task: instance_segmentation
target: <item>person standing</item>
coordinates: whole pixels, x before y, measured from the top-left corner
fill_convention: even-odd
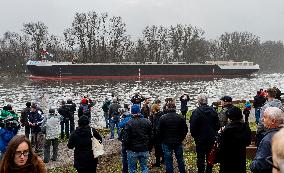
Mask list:
[[[152,119],[151,124],[152,122],[153,136],[153,143],[155,151],[155,156],[156,162],[151,166],[156,167],[160,167],[160,164],[163,163],[164,163],[164,157],[162,148],[161,143],[161,141],[159,139],[158,132],[158,128],[161,116],[163,115],[163,112],[160,111],[160,104],[153,104],[151,108]],[[161,159],[162,157],[162,161]]]
[[[284,144],[284,137],[283,139],[284,133],[284,128],[281,128],[278,132],[273,135],[272,142],[272,162],[274,166],[273,167],[273,173],[279,173],[283,172],[284,168],[284,152],[283,148]]]
[[[186,119],[186,114],[188,110],[187,104],[189,100],[189,95],[185,93],[180,97],[181,106],[180,110],[184,118]]]
[[[110,106],[109,111],[109,119],[111,134],[110,139],[114,139],[114,130],[116,126],[117,129],[117,133],[119,137],[120,130],[118,125],[120,117],[119,111],[119,107],[120,109],[121,107],[118,103],[117,99],[115,98],[114,97],[113,102]]]
[[[62,101],[61,104],[62,104],[60,108],[59,107],[58,112],[61,116],[61,123],[60,121],[61,129],[61,139],[64,139],[65,135],[66,135],[67,140],[68,139],[70,134],[69,131],[69,124],[70,118],[72,115],[70,113],[69,108],[70,107],[66,106],[66,102],[64,101]],[[65,129],[65,134],[64,132]]]
[[[272,138],[275,133],[279,131],[279,130],[283,124],[283,120],[284,114],[282,110],[276,107],[267,107],[264,111],[263,115],[262,120],[264,126],[267,130],[263,138],[260,143],[256,153],[255,159],[251,162],[250,166],[250,170],[254,173],[272,173],[272,165],[271,165],[265,160],[272,156],[271,148],[271,144]]]
[[[253,105],[255,109],[255,114],[256,124],[258,124],[260,120],[260,113],[261,107],[265,104],[266,100],[266,99],[262,94],[261,96],[261,91],[257,91],[257,93],[255,97],[254,95],[254,100]]]
[[[141,171],[143,173],[148,173],[147,160],[148,162],[149,154],[149,149],[151,145],[152,137],[152,133],[151,122],[140,114],[140,107],[137,103],[131,107],[132,118],[126,125],[124,130],[123,137],[122,139],[125,145],[127,152],[127,156],[129,173],[135,173],[137,168],[137,161],[139,160]]]
[[[191,135],[194,139],[196,146],[197,159],[197,163],[198,173],[204,173],[205,171],[205,158],[207,162],[207,159],[210,151],[213,145],[220,126],[218,115],[216,111],[210,106],[208,106],[208,99],[206,95],[201,94],[197,98],[198,103],[199,107],[195,109],[192,113],[192,115],[189,122],[190,124],[190,131]],[[206,168],[206,173],[212,173],[212,168],[213,166],[207,163]]]
[[[251,139],[251,131],[248,124],[243,122],[243,117],[242,112],[240,108],[234,106],[234,107],[228,110],[226,114],[229,120],[230,120],[228,124],[221,133],[220,142],[220,154],[219,152],[220,160],[220,172],[218,173],[246,173],[246,146],[250,145]]]
[[[176,106],[174,102],[175,101],[169,101],[165,106],[165,107],[167,114],[163,115],[160,119],[160,121],[158,127],[158,132],[157,136],[159,136],[161,143],[166,165],[166,173],[172,173],[174,172],[173,163],[173,157],[172,155],[174,151],[176,158],[178,164],[179,172],[181,173],[185,173],[185,166],[183,156],[183,146],[182,142],[185,138],[187,134],[188,130],[185,119],[179,116],[176,112]]]
[[[123,139],[124,131],[126,124],[132,119],[132,115],[129,111],[129,109],[130,109],[128,104],[125,104],[124,107],[125,111],[121,116],[121,120],[118,125],[120,130],[120,135],[118,139],[121,140],[121,149],[122,165],[122,173],[128,173],[128,168],[127,153],[126,146],[125,148],[125,143]]]
[[[145,117],[143,118],[147,118],[148,119],[150,115],[150,106],[149,108],[150,98],[149,97],[145,97],[145,99],[141,109],[141,114]]]
[[[265,109],[269,107],[276,107],[282,110],[283,111],[284,109],[282,104],[280,100],[276,99],[276,90],[274,88],[270,88],[266,90],[267,94],[267,100],[262,108],[261,107],[260,114],[260,118],[261,120],[257,126],[256,137],[256,143],[258,147],[261,140],[264,136],[266,134],[267,130],[264,125],[262,119],[263,121],[263,117]]]
[[[94,158],[93,152],[92,149],[92,139],[90,138],[94,137],[100,141],[100,143],[102,142],[102,138],[98,132],[93,128],[92,129],[89,125],[90,121],[89,117],[85,116],[81,116],[78,121],[78,125],[79,125],[76,129],[71,135],[70,137],[67,145],[69,149],[71,149],[75,148],[74,153],[74,166],[78,173],[96,173],[96,170],[98,162],[98,158]]]
[[[92,107],[89,103],[89,101],[85,98],[83,98],[80,105],[78,109],[78,118],[79,118],[84,115],[90,118],[88,119],[91,119],[91,107]]]
[[[31,128],[32,138],[33,139],[32,142],[34,143],[32,143],[35,147],[35,152],[41,152],[42,150],[43,144],[43,140],[40,138],[44,135],[42,135],[42,131],[41,127],[44,119],[43,114],[42,116],[41,111],[38,111],[36,106],[34,105],[32,105],[31,108],[31,110],[28,117],[28,122]]]
[[[19,116],[15,113],[10,104],[6,105],[8,106],[4,106],[0,113],[0,160],[5,152],[8,144],[11,139],[16,135],[20,127]]]
[[[232,97],[228,96],[224,96],[219,100],[221,100],[221,104],[222,108],[218,115],[220,123],[220,127],[223,128],[228,124],[228,117],[227,119],[226,114],[227,110],[231,108],[232,106],[233,108],[232,101]]]
[[[31,102],[27,102],[26,104],[26,108],[24,108],[21,112],[21,119],[20,117],[21,126],[25,128],[25,136],[29,139],[31,129],[30,131],[30,127],[28,123],[28,115],[30,111],[31,107]]]
[[[42,128],[45,135],[44,148],[44,162],[47,163],[49,162],[50,158],[50,147],[52,144],[53,148],[52,152],[53,152],[51,160],[54,161],[58,160],[57,159],[58,153],[58,147],[59,143],[58,138],[60,134],[60,120],[59,116],[55,113],[55,109],[54,108],[50,108],[49,111],[49,113],[43,123]]]
[[[73,103],[72,99],[68,99],[67,102],[66,106],[68,109],[70,117],[69,116],[70,126],[70,133],[72,133],[74,131],[75,127],[74,112],[75,114],[76,109],[76,105],[77,104]]]
[[[11,140],[8,145],[7,150],[2,161],[1,160],[0,171],[2,173],[47,173],[47,171],[43,162],[41,158],[36,155],[33,151],[30,141],[24,136],[26,135],[15,135]]]
[[[104,115],[106,126],[107,129],[109,126],[109,113],[108,115],[110,104],[111,104],[110,100],[107,99],[109,98],[105,98],[105,100],[102,107],[104,114]]]

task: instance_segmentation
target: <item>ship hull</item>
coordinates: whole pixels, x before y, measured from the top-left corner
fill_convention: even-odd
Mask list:
[[[225,68],[225,69],[217,65],[198,64],[28,64],[27,67],[31,74],[31,78],[46,79],[84,79],[88,78],[92,79],[101,78],[139,78],[137,77],[146,78],[159,78],[164,77],[175,78],[208,77],[225,77],[248,76],[260,70],[256,68]]]

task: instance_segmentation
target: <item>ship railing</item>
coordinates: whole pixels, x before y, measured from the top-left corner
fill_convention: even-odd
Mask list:
[[[240,62],[230,61],[206,61],[206,64],[214,65],[227,66],[256,66],[257,64],[252,63],[254,62],[244,61]]]
[[[169,62],[169,64],[186,64],[186,62]]]
[[[159,64],[156,62],[145,62],[145,64]]]

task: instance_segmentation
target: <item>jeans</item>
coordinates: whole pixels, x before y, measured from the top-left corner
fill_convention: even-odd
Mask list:
[[[110,119],[110,123],[111,137],[109,138],[113,139],[114,137],[114,129],[116,125],[118,137],[120,134],[120,130],[118,125],[119,121],[120,120],[112,119],[114,118]]]
[[[72,133],[75,129],[74,115],[72,115],[70,119],[70,133]]]
[[[121,154],[122,160],[122,173],[128,173],[128,165],[127,156],[127,152],[125,147],[123,143],[122,144]]]
[[[108,119],[109,121],[109,117],[108,112],[104,112],[105,124],[106,122],[106,128],[108,128],[109,124]]]
[[[35,146],[35,152],[38,153],[42,151],[43,147],[44,135],[40,132],[32,132],[31,136],[32,140],[31,139],[32,143],[32,146]]]
[[[205,169],[205,159],[207,162],[208,155],[213,145],[213,142],[208,142],[206,143],[199,143],[201,144],[196,143],[197,162],[198,173],[204,173]],[[209,164],[207,164],[206,167],[206,173],[212,173],[212,168],[213,166]]]
[[[69,119],[67,118],[62,118],[64,119],[60,122],[61,128],[61,139],[64,139],[64,128],[65,130],[66,137],[68,140],[69,136]]]
[[[53,152],[51,161],[52,159],[53,161],[57,160],[58,152],[58,147],[59,143],[58,138],[54,138],[56,139],[46,139],[44,145],[44,161],[45,163],[49,162],[50,158],[50,147],[52,144],[53,148]]]
[[[147,162],[149,157],[149,153],[148,151],[142,152],[136,152],[129,150],[127,150],[127,155],[128,165],[129,173],[136,173],[137,167],[137,162],[139,159],[140,166],[140,170],[141,168],[142,173],[148,173],[148,171]]]
[[[260,112],[261,108],[255,108],[255,114],[256,124],[259,124],[260,118]]]
[[[26,125],[25,128],[25,134],[26,138],[30,139],[29,136],[30,138],[31,129],[29,125]]]
[[[185,166],[183,156],[183,145],[181,144],[177,146],[171,147],[167,145],[162,143],[162,147],[164,155],[166,168],[166,173],[172,173],[174,172],[173,163],[173,157],[172,155],[174,151],[175,155],[178,164],[179,172],[181,173],[185,173]]]

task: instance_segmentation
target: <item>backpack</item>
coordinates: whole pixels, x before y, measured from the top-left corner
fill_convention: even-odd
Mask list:
[[[89,116],[91,112],[89,106],[90,105],[82,105],[82,109],[83,115]]]

